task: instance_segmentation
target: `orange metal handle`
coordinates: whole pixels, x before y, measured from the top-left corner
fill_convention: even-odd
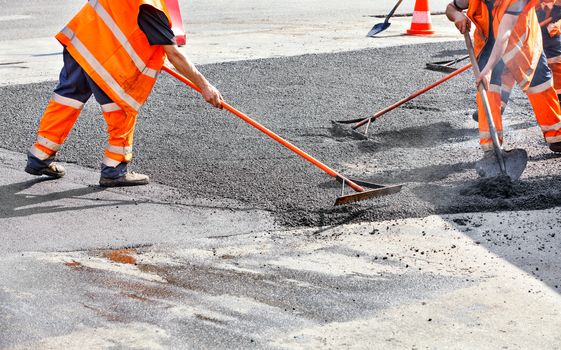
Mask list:
[[[352,188],[356,191],[361,192],[365,191],[364,188],[343,176],[291,143],[273,132],[264,126],[227,103],[223,101],[223,108],[227,110],[255,128],[262,132],[282,145],[306,160],[314,165],[329,175],[336,178],[339,177],[344,181]],[[201,89],[188,79],[178,73],[163,65],[162,70],[163,70],[174,77],[200,93]]]

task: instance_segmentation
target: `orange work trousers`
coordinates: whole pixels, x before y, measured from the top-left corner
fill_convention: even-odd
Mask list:
[[[80,114],[85,103],[93,94],[100,104],[107,126],[107,130],[109,135],[104,158],[102,162],[104,166],[114,168],[121,164],[130,162],[132,158],[132,148],[134,131],[136,120],[136,115],[127,114],[104,93],[86,74],[65,49],[63,56],[64,60],[64,66],[61,72],[59,83],[41,119],[36,141],[28,152],[40,161],[50,161],[60,149],[71,131]]]

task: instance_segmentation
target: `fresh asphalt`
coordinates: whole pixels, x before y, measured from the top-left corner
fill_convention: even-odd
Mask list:
[[[360,140],[332,128],[331,120],[350,119],[369,115],[442,77],[442,73],[423,70],[425,62],[441,60],[464,53],[461,43],[445,43],[271,59],[205,65],[200,68],[222,92],[230,103],[342,173],[380,184],[404,184],[400,194],[341,207],[332,207],[341,187],[327,175],[228,113],[211,109],[192,91],[163,73],[149,101],[140,113],[136,135],[134,169],[151,175],[154,181],[180,189],[183,196],[213,200],[232,199],[249,206],[273,212],[281,224],[289,227],[333,224],[424,216],[435,214],[505,210],[544,209],[561,204],[557,156],[549,151],[532,116],[526,98],[521,93],[515,94],[505,118],[507,147],[523,147],[530,153],[530,163],[522,178],[508,194],[486,193],[480,189],[473,164],[479,157],[477,125],[471,119],[474,92],[471,72],[467,72],[381,118],[370,127],[369,140]],[[38,119],[54,86],[53,82],[2,88],[0,133],[8,136],[0,140],[0,147],[18,151],[25,150],[32,142]],[[105,140],[104,123],[97,105],[93,101],[86,108],[59,157],[63,161],[98,168]]]

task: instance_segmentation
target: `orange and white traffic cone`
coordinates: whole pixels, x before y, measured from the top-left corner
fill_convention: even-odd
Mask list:
[[[184,28],[183,21],[179,5],[178,0],[165,0],[171,18],[172,24],[172,30],[175,34],[176,44],[179,46],[184,46],[186,43],[186,34]]]
[[[411,26],[406,32],[407,35],[430,35],[434,34],[432,27],[431,17],[429,7],[429,0],[416,0]]]

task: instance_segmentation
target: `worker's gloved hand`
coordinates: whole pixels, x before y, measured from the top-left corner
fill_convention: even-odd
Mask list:
[[[201,93],[204,99],[209,103],[215,107],[221,109],[223,108],[223,103],[224,101],[222,96],[218,90],[212,85],[209,84],[201,88]]]
[[[467,16],[462,12],[458,12],[455,14],[454,19],[454,23],[456,27],[460,32],[460,33],[464,34],[466,31],[469,32],[471,28],[471,22]]]

